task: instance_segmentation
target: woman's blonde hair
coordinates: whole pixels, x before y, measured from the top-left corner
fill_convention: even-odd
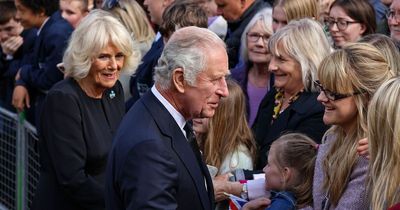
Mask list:
[[[105,48],[110,44],[112,44],[124,54],[125,58],[124,63],[120,72],[129,74],[133,70],[135,70],[138,64],[140,54],[138,50],[133,46],[133,42],[128,32],[120,22],[108,12],[100,10],[92,10],[82,21],[74,31],[71,36],[68,46],[63,57],[63,62],[65,69],[65,75],[73,78],[79,80],[86,77],[88,74],[92,65],[93,59]]]
[[[272,55],[279,56],[282,52],[287,54],[301,64],[302,80],[303,84],[306,91],[316,92],[316,88],[313,82],[316,79],[317,69],[321,61],[330,53],[331,49],[321,25],[316,21],[309,19],[293,20],[290,23],[273,34],[269,41],[268,47]]]
[[[286,16],[288,23],[292,20],[296,20],[304,18],[313,18],[316,20],[320,19],[319,18],[319,6],[317,1],[315,0],[276,0],[274,4],[274,9],[277,5],[278,6],[282,8]]]
[[[369,164],[370,181],[369,184],[372,194],[371,203],[371,209],[386,209],[400,201],[400,177],[399,175],[400,169],[400,108],[399,104],[400,98],[400,78],[396,77],[383,84],[378,90],[372,99],[369,107],[368,116],[368,130],[369,152],[371,158]]]
[[[214,115],[209,122],[209,129],[207,133],[201,141],[200,145],[205,145],[203,150],[206,163],[214,166],[219,169],[226,156],[233,153],[241,145],[245,146],[249,152],[249,156],[252,157],[254,163],[256,152],[256,145],[251,130],[248,125],[246,117],[246,100],[243,92],[240,86],[232,80],[228,79],[227,81],[227,85],[229,92],[229,96],[222,99]]]
[[[289,186],[284,190],[290,191],[294,193],[297,201],[297,207],[302,208],[309,205],[312,205],[312,187],[315,163],[316,158],[317,154],[317,150],[318,146],[312,139],[305,135],[300,133],[288,133],[290,134],[285,134],[280,137],[272,143],[271,147],[274,147],[275,151],[277,164],[282,171],[284,167],[289,167],[295,169],[295,174],[297,174],[296,180],[294,180],[294,186]]]
[[[369,43],[371,44],[377,48],[382,54],[388,62],[390,67],[395,73],[399,74],[400,70],[400,54],[393,40],[389,37],[385,35],[381,34],[371,34],[364,36],[358,41],[361,42]]]
[[[332,134],[336,135],[336,140],[329,149],[323,162],[324,181],[322,187],[327,193],[332,204],[336,206],[346,188],[353,167],[357,160],[356,150],[359,139],[365,138],[367,129],[367,122],[366,120],[369,100],[381,84],[390,78],[394,76],[394,72],[390,70],[389,66],[385,59],[378,49],[367,43],[354,43],[334,52],[323,60],[318,70],[318,77],[325,88],[331,91],[342,94],[361,93],[353,96],[357,109],[355,127],[346,134],[342,127],[334,125],[329,129],[325,135]]]
[[[132,36],[136,42],[141,43],[146,43],[150,44],[153,42],[155,35],[154,31],[147,17],[145,12],[136,0],[119,0],[118,3],[111,8],[103,8],[110,11],[114,15],[118,18]]]

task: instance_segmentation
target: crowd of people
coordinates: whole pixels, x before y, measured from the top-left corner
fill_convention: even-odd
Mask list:
[[[181,209],[226,210],[243,201],[239,208],[246,210],[310,209],[383,210],[400,210],[400,204],[400,114],[400,0],[102,0],[0,0],[0,106],[9,111],[25,115],[27,120],[36,126],[39,138],[37,148],[40,158],[40,175],[31,209]]]

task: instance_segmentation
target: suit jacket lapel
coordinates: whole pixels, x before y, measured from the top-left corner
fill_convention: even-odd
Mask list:
[[[213,189],[211,179],[209,175],[208,170],[204,171],[205,166],[203,162],[200,166],[193,151],[186,138],[183,134],[181,130],[173,118],[167,110],[162,104],[154,95],[150,90],[142,100],[144,104],[148,109],[159,128],[162,134],[168,137],[172,140],[172,148],[175,152],[186,168],[192,179],[195,184],[196,188],[204,209],[212,209],[213,199],[209,195],[213,195]],[[207,181],[208,195],[205,186],[204,177]]]

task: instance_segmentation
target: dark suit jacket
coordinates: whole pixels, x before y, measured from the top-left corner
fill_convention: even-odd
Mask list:
[[[153,86],[154,82],[153,80],[154,68],[157,64],[158,60],[162,53],[164,46],[163,37],[161,37],[155,42],[154,42],[149,50],[144,56],[141,63],[138,68],[134,76],[131,77],[130,84],[130,90],[132,97],[127,103],[127,109],[133,106],[133,104],[149,90]]]
[[[186,210],[190,209],[207,210],[214,209],[214,195],[212,182],[207,169],[203,162],[199,164],[194,153],[181,130],[167,110],[158,100],[150,90],[146,95],[139,100],[130,110],[124,118],[115,138],[108,162],[106,178],[106,208],[110,210],[127,209],[179,209]]]
[[[305,134],[318,143],[320,143],[323,135],[328,128],[323,122],[324,108],[321,103],[316,100],[319,93],[303,92],[296,101],[295,101],[283,112],[279,116],[271,126],[271,123],[275,102],[276,89],[272,89],[265,97],[261,103],[258,112],[257,117],[253,125],[253,129],[258,147],[258,160],[256,165],[256,169],[261,169],[267,164],[267,154],[273,141],[274,141],[283,134],[289,132],[297,132]]]
[[[91,98],[83,91],[75,80],[70,77],[54,85],[46,97],[40,125],[41,132],[39,141],[40,161],[40,179],[35,194],[32,210],[52,209],[57,210],[82,210],[87,209],[100,210],[105,208],[104,194],[105,178],[105,171],[108,155],[111,148],[113,138],[125,112],[123,91],[121,85],[118,81],[112,88],[106,90],[101,99]],[[109,97],[112,92],[115,97]]]
[[[0,52],[0,105],[11,111],[16,112],[15,108],[11,104],[12,100],[12,96],[14,88],[15,76],[21,66],[30,62],[32,52],[35,42],[37,30],[35,29],[29,29],[23,30],[20,35],[23,39],[23,44],[18,49],[13,56],[13,59],[9,60],[6,59],[6,53],[5,55],[1,49]]]
[[[36,97],[36,124],[38,125],[40,120],[39,119],[41,109],[45,96],[45,94],[54,84],[63,79],[63,74],[56,66],[57,64],[62,62],[62,58],[69,38],[73,30],[72,26],[64,19],[61,16],[60,12],[58,11],[52,14],[42,28],[40,33],[35,42],[32,57],[32,62],[29,64],[21,67],[20,75],[21,79],[15,82],[19,85],[25,85],[28,89],[32,91],[31,99]]]

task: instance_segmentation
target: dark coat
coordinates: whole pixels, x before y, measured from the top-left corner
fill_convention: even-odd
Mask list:
[[[40,177],[33,204],[33,210],[53,209],[62,210],[105,209],[104,189],[105,181],[105,171],[108,154],[111,148],[113,138],[125,112],[123,90],[119,82],[112,88],[106,90],[101,99],[89,98],[74,79],[69,78],[58,83],[49,91],[44,104],[44,110],[40,126],[41,133],[39,138],[40,160],[41,166]]]
[[[157,41],[153,43],[150,49],[144,56],[141,61],[141,63],[138,68],[135,74],[130,81],[130,90],[132,97],[127,103],[127,110],[141,97],[151,88],[154,83],[153,79],[154,69],[162,53],[164,46],[163,37],[160,37]]]
[[[36,97],[36,124],[38,125],[40,121],[39,118],[46,92],[57,82],[63,79],[63,73],[58,69],[56,65],[62,62],[62,58],[70,36],[73,30],[72,26],[64,19],[61,16],[60,11],[53,13],[41,29],[39,36],[36,39],[33,51],[31,64],[21,66],[20,75],[20,80],[16,81],[16,85],[25,85],[32,95],[30,95],[30,99]]]
[[[214,209],[214,193],[211,178],[204,163],[199,164],[193,151],[186,138],[174,119],[158,99],[150,91],[132,107],[124,118],[114,141],[107,168],[106,187],[106,206],[108,210],[129,209],[182,209],[209,210]]]
[[[323,135],[328,128],[323,121],[324,109],[323,105],[319,102],[317,100],[318,93],[304,92],[300,95],[298,99],[296,100],[280,114],[273,124],[271,124],[273,113],[273,109],[275,105],[275,94],[277,93],[276,89],[272,89],[265,97],[261,103],[259,109],[257,116],[252,128],[255,135],[255,138],[258,145],[258,160],[256,165],[256,169],[261,169],[267,164],[267,154],[273,141],[274,141],[283,134],[289,132],[299,132],[305,134],[313,139],[315,142],[320,143]]]

